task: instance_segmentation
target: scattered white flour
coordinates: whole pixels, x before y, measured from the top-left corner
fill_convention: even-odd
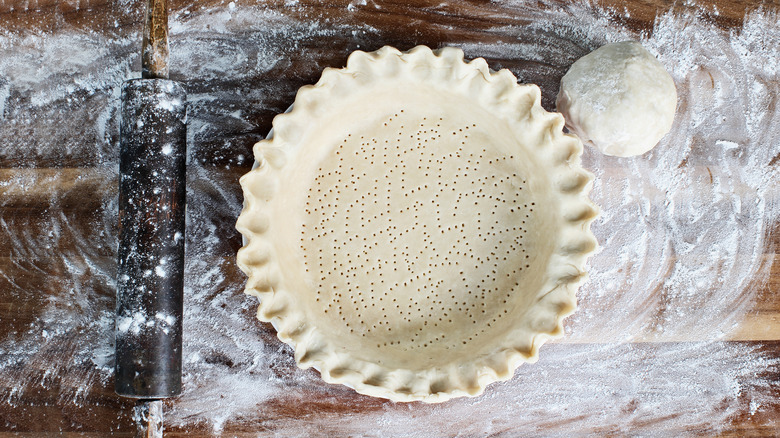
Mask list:
[[[488,5],[496,17],[528,16],[531,22],[487,30],[501,42],[482,44],[452,41],[471,57],[488,56],[493,67],[509,66],[523,81],[540,83],[548,110],[557,90],[557,81],[576,58],[605,43],[637,37],[662,61],[678,84],[678,116],[671,133],[650,154],[629,160],[607,157],[588,149],[582,160],[597,176],[592,197],[603,211],[593,228],[603,248],[590,262],[591,280],[579,291],[580,310],[566,321],[566,339],[543,346],[538,364],[521,366],[512,381],[491,385],[484,396],[436,405],[396,404],[354,395],[351,390],[322,382],[315,372],[296,369],[291,351],[254,320],[255,300],[242,294],[244,278],[236,268],[234,255],[242,240],[233,227],[243,199],[236,179],[248,166],[248,146],[269,128],[257,125],[258,116],[281,112],[291,103],[297,86],[314,81],[325,65],[318,46],[338,41],[346,53],[365,43],[360,34],[382,41],[382,31],[333,18],[297,20],[290,14],[232,2],[222,9],[190,9],[174,12],[170,21],[173,78],[186,82],[190,102],[184,367],[184,395],[166,407],[166,423],[184,428],[206,428],[218,433],[239,422],[285,436],[338,435],[459,436],[613,433],[660,428],[699,429],[716,433],[742,411],[754,415],[780,410],[777,354],[758,346],[721,342],[750,311],[773,262],[764,258],[770,241],[768,227],[780,218],[778,157],[780,153],[778,73],[780,69],[780,18],[760,11],[749,14],[742,29],[726,32],[693,14],[661,14],[650,34],[635,35],[613,22],[615,13],[587,5],[505,3]],[[49,197],[46,210],[20,214],[0,198],[0,255],[14,261],[0,276],[6,295],[39,308],[37,319],[0,338],[0,409],[22,412],[39,387],[58,390],[55,404],[90,411],[89,387],[110,385],[112,375],[117,232],[118,89],[124,80],[138,75],[138,28],[97,35],[65,26],[51,34],[0,32],[0,161],[24,167],[89,167],[82,175],[94,182],[97,209],[94,214],[74,213],[65,194]],[[0,189],[22,194],[55,181],[21,172],[0,174]],[[134,330],[153,318],[173,324],[172,315],[133,316],[119,321],[119,330]],[[280,82],[274,75],[294,67],[301,83]],[[24,289],[21,278],[43,278],[34,290]],[[285,415],[284,406],[300,407],[304,416]],[[343,10],[358,10],[367,3],[357,0]],[[355,404],[355,410],[332,409],[337,404]],[[0,429],[19,427],[3,417]],[[73,430],[95,427],[74,421]],[[129,409],[116,424],[128,424]]]
[[[116,318],[116,325],[117,331],[124,333],[127,332],[138,335],[145,326],[153,322],[146,319],[146,315],[139,312],[131,315],[123,315]]]

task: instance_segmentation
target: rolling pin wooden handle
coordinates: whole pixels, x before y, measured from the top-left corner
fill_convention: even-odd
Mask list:
[[[142,78],[149,79],[160,78],[167,79],[169,76],[168,59],[169,55],[168,30],[167,0],[146,0],[146,15],[143,33],[142,48]]]
[[[180,395],[181,389],[184,248],[185,223],[186,141],[186,92],[180,84],[166,79],[141,79],[127,82],[122,89],[122,118],[120,134],[120,169],[119,202],[120,233],[116,317],[116,392],[123,396],[142,399],[157,399]]]
[[[136,405],[133,410],[133,416],[136,426],[135,438],[163,438],[163,405],[161,400],[138,400]]]

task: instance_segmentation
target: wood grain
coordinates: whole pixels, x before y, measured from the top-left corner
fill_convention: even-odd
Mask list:
[[[71,25],[77,28],[103,30],[116,27],[113,21],[119,18],[121,27],[132,23],[139,27],[143,19],[138,13],[127,15],[110,0],[0,0],[0,25],[7,29],[15,31],[34,30],[50,30],[65,25]],[[760,8],[777,9],[780,5],[777,0],[763,0],[752,2],[736,0],[707,0],[692,4],[659,0],[639,0],[628,2],[616,0],[599,0],[597,4],[615,11],[616,15],[624,16],[627,11],[630,18],[623,18],[624,24],[634,29],[651,29],[654,20],[658,13],[673,10],[677,12],[690,11],[703,11],[715,24],[725,28],[739,26],[746,13]],[[502,8],[500,4],[489,4],[474,0],[453,5],[430,0],[420,0],[409,2],[391,0],[374,2],[388,12],[380,14],[362,14],[358,19],[386,26],[388,18],[383,15],[398,13],[403,17],[411,18],[408,22],[422,24],[438,23],[433,17],[438,16],[442,19],[458,20],[458,28],[480,22],[488,24],[494,23],[492,11]],[[300,12],[297,18],[305,18],[309,16],[320,16],[328,11],[338,14],[350,2],[346,0],[333,1],[302,0],[298,3]],[[285,0],[270,0],[260,2],[270,8],[284,10],[286,5]],[[175,11],[190,4],[187,0],[175,0],[170,3],[171,10]],[[209,7],[224,4],[217,0],[198,2],[199,6]],[[144,6],[140,1],[133,8],[137,13]]]
[[[106,215],[106,200],[115,196],[118,185],[113,148],[117,140],[86,132],[80,139],[60,139],[62,147],[44,148],[33,154],[24,144],[55,141],[57,123],[68,123],[68,112],[53,113],[41,106],[30,118],[51,120],[52,127],[41,128],[38,123],[6,125],[0,118],[0,230],[13,232],[15,239],[7,232],[0,232],[0,339],[16,339],[37,322],[49,296],[65,296],[73,285],[64,280],[69,269],[57,254],[88,250],[93,266],[79,279],[98,297],[90,305],[111,312],[114,292],[100,271],[115,273],[115,248],[92,227]],[[450,41],[493,43],[502,38],[488,29],[526,25],[530,19],[499,2],[464,1],[449,3],[430,0],[372,2],[380,8],[360,8],[348,18],[342,17],[348,1],[301,0],[295,8],[287,8],[285,0],[256,2],[284,16],[299,20],[343,20],[346,24],[365,25],[381,30],[382,39],[365,37],[358,42],[367,50],[389,43],[405,49],[423,42],[434,46]],[[251,167],[251,146],[269,130],[273,116],[287,108],[299,86],[316,81],[323,67],[342,65],[356,41],[343,35],[311,39],[302,49],[319,54],[315,65],[296,58],[248,80],[190,80],[187,84],[189,95],[209,95],[215,88],[242,89],[255,84],[267,84],[269,97],[252,106],[252,126],[237,124],[219,114],[208,101],[195,101],[191,109],[201,117],[210,118],[222,129],[199,136],[193,158],[239,197],[238,178]],[[82,390],[75,380],[49,378],[45,364],[6,357],[0,352],[6,372],[41,384],[26,392],[23,400],[0,404],[0,433],[20,433],[26,436],[76,435],[81,436],[133,436],[130,414],[134,402],[114,396],[112,380],[97,380],[95,386]],[[64,29],[112,36],[138,34],[139,41],[143,19],[142,2],[125,3],[109,0],[0,0],[0,28],[3,32],[51,34]],[[223,431],[226,436],[253,436],[285,433],[274,428],[277,422],[295,418],[304,423],[313,416],[341,416],[382,410],[388,402],[344,392],[344,397],[329,397],[298,387],[294,393],[268,401],[262,408],[265,416],[228,422]],[[780,11],[780,1],[744,2],[733,0],[708,0],[692,5],[688,2],[600,0],[596,2],[614,12],[613,20],[632,30],[651,31],[657,14],[672,10],[678,13],[695,11],[723,29],[739,28],[746,13],[760,8]],[[775,224],[761,260],[771,269],[769,281],[761,285],[755,308],[725,342],[758,347],[768,360],[780,360],[780,224]],[[742,397],[739,414],[719,436],[779,436],[780,412],[751,412],[748,398]],[[12,258],[10,248],[24,243],[25,236],[44,236],[51,231],[47,215],[53,207],[62,212],[70,228],[63,231],[48,254],[29,252],[30,258]],[[95,373],[94,365],[74,354],[75,345],[63,344],[43,353],[44,357],[64,359],[60,376],[88,377]],[[215,264],[230,263],[232,283],[239,286],[245,279],[231,261],[242,242],[238,233],[217,236],[222,240],[210,260]],[[556,85],[570,60],[561,60],[559,64],[530,68],[547,73],[527,80],[542,85],[545,106],[551,109]],[[632,431],[638,435],[714,435],[714,431],[682,429],[658,431],[650,424]],[[226,7],[221,0],[172,0],[171,9]],[[209,436],[214,432],[207,425],[167,429],[167,436]],[[662,343],[701,341],[707,334],[691,333],[690,338],[636,343],[636,347],[652,353]],[[261,338],[281,349],[272,327],[247,317]],[[498,56],[489,58],[490,66],[522,71],[530,64]],[[573,351],[600,341],[592,338],[569,343],[565,339],[549,347]],[[85,99],[91,104],[110,106],[109,84],[103,91]],[[82,142],[106,143],[104,155],[77,146]],[[700,167],[689,170],[703,178],[719,172]],[[0,401],[12,399],[12,388],[0,386]],[[604,429],[588,431],[600,435],[621,435],[624,431]],[[780,375],[769,369],[763,378],[778,383]],[[221,211],[216,220],[228,223],[235,218]],[[86,391],[77,403],[67,402],[79,391]],[[198,188],[197,175],[191,175],[190,187]],[[212,359],[231,368],[229,361],[216,357]],[[295,372],[280,365],[279,375]],[[589,48],[582,46],[572,50],[583,55]],[[220,109],[230,110],[232,102],[222,102]],[[116,56],[132,56],[130,50]],[[780,387],[773,392],[780,398]]]

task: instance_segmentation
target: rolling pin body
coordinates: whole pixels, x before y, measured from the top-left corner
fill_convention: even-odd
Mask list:
[[[120,158],[119,212],[120,224],[119,264],[116,311],[116,392],[122,396],[143,399],[160,399],[179,395],[181,391],[184,247],[185,240],[186,138],[186,92],[180,84],[166,79],[139,79],[126,82],[122,90],[122,110]]]

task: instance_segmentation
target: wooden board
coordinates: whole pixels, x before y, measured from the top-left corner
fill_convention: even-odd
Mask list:
[[[115,156],[116,113],[92,114],[86,125],[102,117],[108,119],[106,133],[87,132],[78,138],[59,138],[58,125],[70,125],[67,102],[51,102],[29,107],[29,119],[16,116],[12,124],[0,119],[0,342],[22,342],[40,325],[45,309],[60,306],[63,315],[108,315],[113,310],[113,290],[109,279],[115,272],[114,228],[94,229],[114,207],[104,202],[116,193],[116,173],[110,169]],[[281,17],[326,27],[336,20],[345,29],[375,29],[371,32],[320,33],[290,51],[316,53],[316,62],[292,55],[277,66],[238,78],[205,79],[172,72],[173,79],[186,80],[195,108],[213,119],[208,131],[192,134],[197,143],[191,157],[227,194],[201,182],[197,174],[191,175],[191,190],[202,190],[214,199],[213,222],[219,224],[216,250],[205,258],[215,265],[228,266],[224,289],[240,289],[245,279],[234,265],[234,254],[241,245],[241,237],[231,228],[237,212],[218,209],[220,197],[241,198],[238,178],[251,167],[251,146],[270,129],[272,117],[287,108],[299,86],[316,81],[323,67],[343,65],[348,53],[358,48],[369,50],[389,44],[406,49],[418,44],[437,46],[446,43],[494,44],[508,37],[506,28],[526,25],[550,3],[519,5],[465,1],[446,3],[430,1],[370,1],[345,15],[349,2],[275,1],[251,3]],[[88,436],[132,436],[131,402],[113,395],[113,382],[96,371],[95,363],[74,352],[79,341],[48,346],[31,360],[17,351],[0,353],[0,382],[0,432],[19,432],[27,436],[47,436],[54,433],[76,433]],[[137,37],[140,49],[141,1],[131,5],[105,0],[0,0],[0,31],[13,35],[53,35],[68,31],[98,41]],[[332,429],[319,430],[322,435],[339,434],[338,422],[362,414],[383,412],[388,403],[337,389],[324,393],[301,388],[271,397],[260,408],[263,417],[243,416],[225,423],[221,430],[227,436],[285,435],[302,432],[286,428],[291,418],[314,424],[321,418],[334,423]],[[770,363],[780,360],[780,222],[770,225],[761,261],[769,269],[768,279],[760,278],[751,312],[719,342],[753,348]],[[612,20],[631,32],[651,32],[657,15],[673,9],[677,15],[695,11],[715,27],[726,30],[739,28],[746,13],[759,9],[780,11],[780,3],[747,4],[730,0],[704,1],[695,6],[651,0],[624,2],[602,0],[597,7],[614,12]],[[767,410],[755,410],[746,396],[740,396],[738,412],[719,428],[694,423],[665,429],[657,423],[634,423],[631,434],[753,436],[780,435],[780,412],[776,403]],[[544,65],[508,54],[490,53],[486,56],[492,67],[530,72],[523,80],[541,85],[544,107],[552,109],[558,82],[572,60],[593,48],[584,43],[569,50],[571,57]],[[260,89],[265,96],[238,120],[224,115],[238,107],[228,98],[213,103],[207,97],[219,90],[239,90],[232,99],[253,99],[250,89]],[[711,339],[711,333],[693,333],[685,339],[664,338],[632,343],[633,347],[653,356],[659,344],[690,343]],[[270,326],[254,321],[250,307],[239,311],[251,331],[276,349],[283,349]],[[172,11],[230,10],[228,2],[179,0],[171,3]],[[127,67],[138,71],[138,61],[129,44],[110,43],[107,49],[109,59],[128,58]],[[169,436],[209,436],[215,433],[211,425],[196,423],[168,429]],[[599,338],[560,341],[548,348],[571,353],[600,342]],[[776,383],[770,393],[780,400],[780,375],[775,364],[754,378]],[[19,77],[0,78],[0,107],[9,113],[24,93],[2,100],[3,84],[23,80]],[[625,429],[609,424],[584,427],[580,432],[602,435],[630,433]],[[88,302],[71,304],[74,272],[78,272],[79,287],[90,290]],[[77,102],[101,108],[110,98],[97,92],[94,96],[78,96]],[[527,433],[511,424],[494,435],[513,436]],[[280,377],[298,373],[289,361],[278,366]],[[61,216],[65,229],[52,230],[51,211]],[[24,398],[18,398],[12,379],[24,380]],[[23,247],[27,244],[52,244],[47,253]],[[231,38],[236,45],[247,44],[239,32]],[[231,367],[230,360],[214,356],[213,361]],[[106,144],[95,148],[79,147],[82,142]],[[437,435],[453,435],[457,430],[442,428]],[[549,433],[561,433],[552,418]],[[117,84],[97,84],[104,91]],[[50,377],[52,367],[64,370]],[[176,408],[176,401],[170,401],[166,409]],[[285,45],[283,35],[275,44]],[[39,69],[49,68],[43,59]],[[221,110],[209,112],[209,104]],[[766,166],[778,166],[777,158]]]

